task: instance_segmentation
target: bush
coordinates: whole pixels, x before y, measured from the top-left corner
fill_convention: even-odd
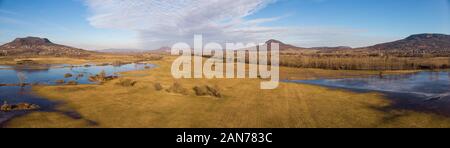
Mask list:
[[[215,97],[220,98],[222,97],[222,93],[221,95],[220,90],[217,86],[215,87],[213,87],[206,85],[202,86],[197,86],[192,89],[195,91],[195,92],[197,96],[211,96]]]
[[[64,76],[65,78],[69,78],[73,76],[72,74],[68,73],[67,72]]]
[[[155,90],[160,91],[164,89],[162,85],[159,83],[155,83],[154,86]]]
[[[203,86],[197,86],[193,88],[194,91],[197,96],[203,96],[208,95],[208,91],[207,87]]]
[[[115,76],[107,76],[106,72],[104,70],[102,71],[98,74],[94,76],[90,76],[89,79],[89,81],[94,82],[99,82],[101,83],[116,79],[117,78],[119,77]]]
[[[188,90],[181,85],[180,83],[176,82],[170,87],[170,88],[166,90],[167,92],[174,93],[182,94],[186,95],[188,94]]]
[[[9,104],[5,101],[1,107],[0,106],[0,111],[2,111],[7,112],[12,110],[12,106],[11,105],[7,105]]]
[[[133,80],[127,79],[120,79],[122,80],[118,80],[120,81],[115,84],[125,87],[131,87],[136,86],[134,85],[138,82]]]

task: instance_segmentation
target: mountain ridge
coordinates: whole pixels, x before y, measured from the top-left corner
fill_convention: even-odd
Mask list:
[[[443,56],[450,56],[450,35],[443,34],[429,33],[425,33],[423,34],[417,34],[411,35],[403,39],[391,42],[382,43],[371,46],[356,48],[349,47],[345,46],[329,47],[313,47],[309,48],[293,46],[274,39],[269,40],[265,43],[280,43],[280,52],[307,51],[321,53],[325,52],[328,53],[335,53],[343,51],[348,52],[358,53],[365,52],[370,54],[375,53],[381,53],[394,55],[399,56],[422,56],[426,54],[430,55]]]
[[[450,35],[433,33],[425,33],[421,34],[417,34],[411,35],[403,39],[391,42],[382,43],[371,46],[357,48],[353,48],[345,46],[327,47],[310,47],[312,48],[299,47],[273,39],[267,40],[265,44],[276,43],[280,44],[280,51],[284,53],[312,53],[310,54],[319,53],[339,53],[343,51],[346,53],[360,53],[377,54],[381,53],[399,56],[420,56],[427,55],[450,56]],[[155,50],[134,50],[112,49],[102,50],[95,52],[53,43],[48,38],[30,37],[26,37],[24,38],[17,38],[10,42],[0,46],[0,56],[14,56],[18,55],[33,56],[43,55],[54,56],[84,56],[94,54],[99,52],[106,53],[139,53],[143,52],[162,53],[166,53],[170,52],[170,47],[165,47]]]
[[[450,35],[427,33],[422,34],[417,34],[411,35],[403,39],[391,42],[377,44],[372,46],[365,47],[359,48],[357,50],[369,52],[373,53],[377,52],[381,52],[381,53],[399,56],[420,56],[429,55],[442,56],[447,57],[445,56],[450,56]]]
[[[11,42],[4,44],[0,46],[0,56],[43,56],[41,55],[50,56],[86,56],[96,53],[94,52],[72,47],[53,43],[48,38],[30,37],[31,36],[23,38],[16,38]]]

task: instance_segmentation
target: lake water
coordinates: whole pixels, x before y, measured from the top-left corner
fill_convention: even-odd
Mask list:
[[[392,107],[396,108],[414,110],[419,111],[436,113],[441,115],[450,116],[450,71],[443,71],[437,72],[426,71],[410,74],[377,76],[362,78],[329,79],[307,80],[300,80],[288,81],[292,82],[325,86],[330,88],[345,89],[358,92],[370,92],[374,91],[384,93],[389,98],[393,100],[393,104]]]
[[[135,63],[131,64],[127,64],[119,66],[106,65],[102,66],[91,65],[85,66],[57,65],[39,66],[39,69],[35,69],[28,67],[0,66],[0,84],[17,84],[21,82],[23,83],[47,85],[57,85],[56,80],[64,80],[65,82],[72,81],[76,81],[80,84],[91,84],[95,83],[88,80],[90,75],[91,76],[95,75],[103,71],[108,75],[112,75],[119,76],[118,72],[123,72],[137,70],[141,70],[155,67],[151,64]],[[6,101],[10,104],[20,103],[25,102],[39,105],[42,109],[39,111],[47,111],[49,112],[54,111],[53,108],[58,102],[54,102],[37,96],[32,93],[31,88],[32,86],[21,87],[17,86],[0,86],[0,104]],[[13,112],[0,112],[0,125],[11,118],[17,116],[27,113],[26,111],[15,111]],[[73,76],[69,78],[65,78],[64,74],[71,73]],[[72,117],[76,117],[75,113],[66,113]]]

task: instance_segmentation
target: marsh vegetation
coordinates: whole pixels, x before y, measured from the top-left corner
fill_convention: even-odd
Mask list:
[[[301,68],[314,68],[336,70],[427,70],[446,69],[450,68],[450,57],[401,57],[379,56],[368,56],[346,55],[323,55],[319,54],[317,55],[285,55],[281,56],[280,65],[283,66]]]
[[[40,109],[40,106],[35,104],[25,103],[10,104],[9,105],[7,101],[4,101],[2,105],[0,107],[0,111],[4,112],[19,111],[25,111],[36,110]]]

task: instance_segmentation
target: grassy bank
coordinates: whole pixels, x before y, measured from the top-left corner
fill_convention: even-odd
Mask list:
[[[159,65],[156,69],[129,72],[125,73],[121,79],[126,79],[138,82],[133,86],[118,85],[121,80],[116,80],[100,85],[58,86],[46,86],[34,87],[34,91],[39,95],[57,101],[64,102],[57,108],[62,111],[76,111],[83,117],[75,119],[61,113],[36,112],[14,119],[6,124],[6,127],[217,127],[221,128],[230,127],[272,127],[276,128],[285,127],[450,127],[450,119],[436,115],[405,110],[398,110],[388,109],[391,103],[380,93],[356,93],[303,84],[281,83],[279,88],[274,90],[259,90],[260,79],[187,79],[177,80],[173,79],[170,73],[170,68],[173,57],[168,57],[152,63]],[[281,68],[282,77],[294,79],[309,79],[317,77],[358,76],[377,74],[379,72],[361,71],[340,71],[308,69]],[[197,96],[194,87],[203,85],[214,86],[218,87],[223,97],[219,98],[208,96]],[[172,90],[174,83],[179,83],[178,89],[185,89],[184,93],[165,90]],[[155,88],[159,85],[162,86],[162,90]]]

